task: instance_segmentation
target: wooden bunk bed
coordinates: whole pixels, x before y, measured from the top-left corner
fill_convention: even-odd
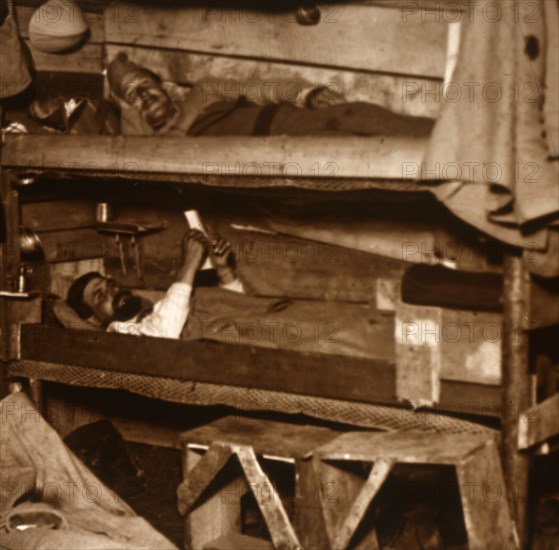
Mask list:
[[[520,489],[517,518],[520,535],[524,537],[528,457],[517,452],[518,412],[530,406],[527,333],[512,333],[529,315],[530,278],[516,251],[505,247],[501,384],[486,384],[468,380],[441,380],[440,392],[419,417],[413,404],[398,395],[395,348],[373,360],[346,356],[315,354],[202,341],[176,342],[51,327],[41,324],[33,295],[27,301],[5,297],[1,299],[3,376],[52,381],[71,385],[128,390],[145,396],[188,404],[206,405],[221,404],[247,411],[265,411],[270,403],[283,403],[283,410],[348,425],[392,430],[441,432],[440,414],[461,413],[442,429],[452,433],[493,433],[476,415],[463,414],[467,403],[480,402],[485,417],[501,418],[505,477]],[[12,291],[20,263],[19,249],[20,227],[34,220],[29,206],[46,198],[33,198],[34,189],[48,188],[47,200],[95,188],[103,191],[87,197],[91,206],[137,184],[148,190],[147,199],[160,193],[174,197],[225,192],[242,196],[305,193],[305,200],[321,202],[342,195],[346,202],[374,199],[379,194],[423,194],[425,189],[405,178],[404,163],[420,164],[428,142],[406,138],[307,138],[279,137],[234,139],[218,138],[175,138],[7,135],[2,152],[2,196],[6,229],[2,247],[2,290]],[[447,28],[438,24],[408,26],[407,40],[421,43],[417,59],[398,42],[382,49],[376,41],[370,43],[372,55],[358,62],[354,51],[330,66],[323,51],[315,60],[293,48],[281,49],[271,62],[260,64],[270,53],[258,50],[259,40],[227,41],[227,49],[208,38],[205,48],[195,45],[196,33],[184,39],[170,27],[155,37],[149,28],[125,25],[126,21],[107,11],[103,22],[93,22],[91,39],[84,49],[66,58],[67,69],[101,74],[103,52],[110,58],[123,49],[139,62],[162,67],[163,77],[174,81],[185,69],[192,80],[207,70],[216,75],[236,57],[239,74],[262,80],[278,71],[307,87],[312,78],[333,79],[357,98],[374,100],[377,93],[397,103],[394,92],[412,75],[417,83],[441,82],[445,67]],[[373,28],[381,32],[401,16],[401,11],[375,5],[346,6],[348,17],[361,19],[363,10],[374,10]],[[436,115],[437,103],[414,98],[403,108],[410,114]],[[60,70],[60,60],[32,50],[35,62],[45,70]],[[108,242],[86,223],[75,235],[78,241]],[[165,19],[179,26],[184,19],[178,7]],[[118,3],[113,9],[133,15],[137,7]],[[87,253],[69,258],[75,261],[91,259]],[[394,324],[392,312],[382,322]],[[379,262],[379,269],[398,269]],[[403,60],[394,71],[394,59]],[[66,236],[76,229],[68,225]],[[190,51],[187,62],[183,51]]]
[[[467,433],[491,433],[491,429],[475,422],[480,410],[494,418],[501,415],[509,460],[525,462],[528,458],[516,452],[517,425],[509,406],[523,400],[528,408],[527,337],[515,338],[512,330],[526,314],[525,296],[529,293],[528,279],[520,263],[511,255],[506,276],[503,354],[504,394],[499,386],[452,380],[442,380],[438,401],[417,414],[412,403],[399,397],[395,348],[374,360],[336,355],[325,355],[203,341],[179,342],[59,328],[25,322],[38,320],[36,311],[21,309],[21,300],[3,298],[3,326],[11,328],[3,331],[4,375],[88,387],[123,389],[148,397],[195,405],[224,405],[246,411],[278,410],[360,427],[404,431]],[[232,184],[225,179],[211,179],[209,186],[203,175],[178,172],[182,154],[173,160],[167,148],[165,158],[146,162],[142,147],[150,147],[151,138],[62,137],[48,145],[41,136],[9,137],[3,151],[4,209],[10,233],[8,243],[18,238],[20,224],[25,224],[26,201],[19,205],[19,195],[25,196],[35,186],[54,181],[59,193],[104,182],[114,188],[146,182],[157,189],[180,186],[185,189],[210,188],[210,193]],[[399,181],[348,177],[342,173],[330,181],[331,191],[310,190],[311,196],[332,195],[341,187],[350,201],[353,192],[363,200],[363,193],[378,193],[381,188],[399,187]],[[51,163],[62,150],[65,158],[76,158],[100,150],[95,170],[68,168]],[[2,257],[4,289],[11,288],[17,275],[19,258],[5,247]],[[284,187],[276,178],[270,181],[273,188],[307,187],[305,179],[285,181]],[[116,158],[135,169],[112,171]],[[513,464],[509,471],[515,471],[517,482],[520,469],[527,472],[526,465]],[[440,417],[453,414],[454,420],[441,426]],[[393,325],[395,313],[391,312],[382,322]],[[255,143],[246,160],[255,158]],[[232,189],[242,188],[235,176]],[[471,403],[478,406],[472,417]],[[103,151],[112,152],[104,161]],[[172,142],[182,150],[184,143]],[[316,187],[317,179],[310,179],[311,185]]]

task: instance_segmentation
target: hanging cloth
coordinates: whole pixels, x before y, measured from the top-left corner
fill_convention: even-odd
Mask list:
[[[557,115],[553,102],[557,94],[557,51],[553,47],[556,31],[546,27],[548,20],[556,20],[557,1],[505,0],[500,1],[476,0],[463,15],[460,50],[453,76],[446,86],[440,115],[433,132],[425,157],[420,178],[436,184],[431,189],[456,215],[495,238],[507,243],[538,251],[538,261],[527,266],[534,271],[549,276],[559,273],[555,247],[555,231],[547,231],[559,218],[559,175],[557,161],[557,144],[554,135],[557,122],[544,118]],[[550,103],[544,111],[545,100]]]
[[[8,0],[7,4],[8,8],[8,13],[4,21],[0,27],[0,99],[2,99],[19,94],[27,88],[31,82],[31,76],[21,48],[20,38],[18,33],[14,8],[14,0]]]

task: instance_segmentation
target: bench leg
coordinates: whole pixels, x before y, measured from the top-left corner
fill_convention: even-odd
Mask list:
[[[366,525],[363,521],[369,511],[370,505],[392,469],[392,462],[381,460],[375,462],[366,481],[361,476],[334,464],[315,458],[314,463],[320,482],[320,498],[329,540],[329,547],[336,550],[345,550],[353,542],[352,548],[359,550],[378,550],[379,544],[376,530],[374,525]],[[359,535],[358,540],[353,540],[358,531]]]
[[[470,550],[511,549],[518,548],[514,526],[511,517],[506,488],[500,462],[499,454],[495,442],[489,441],[474,453],[463,460],[456,468]]]
[[[324,550],[330,547],[326,529],[326,525],[320,501],[319,488],[319,478],[316,472],[312,459],[297,459],[295,466],[295,493],[294,526],[304,550]]]
[[[185,519],[184,548],[190,550],[202,550],[206,544],[230,532],[241,533],[241,497],[247,492],[248,488],[243,476],[238,476],[231,479],[224,485],[220,487],[212,494],[205,495],[205,500],[189,512]],[[198,451],[186,448],[183,454],[183,479],[188,480],[189,474],[202,459],[202,455]]]

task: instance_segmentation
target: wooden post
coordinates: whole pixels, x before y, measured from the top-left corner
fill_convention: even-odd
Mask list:
[[[0,290],[11,290],[16,276],[19,263],[19,197],[17,191],[11,189],[9,178],[6,172],[2,166],[1,171],[1,198],[3,213],[3,230],[4,242],[0,243]],[[0,369],[0,397],[4,397],[8,392],[7,370],[8,362],[12,355],[12,337],[15,327],[9,315],[9,309],[6,298],[0,298],[0,355],[2,362]]]
[[[526,410],[530,404],[529,347],[527,328],[529,320],[529,275],[521,256],[517,254],[507,253],[504,260],[504,286],[503,293],[504,319],[502,349],[503,386],[502,393],[502,455],[505,480],[511,510],[515,519],[520,546],[522,549],[527,545],[528,537],[527,507],[528,501],[528,488],[530,457],[520,453],[518,447],[518,419],[520,411]]]

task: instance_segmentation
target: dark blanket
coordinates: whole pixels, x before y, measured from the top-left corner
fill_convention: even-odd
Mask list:
[[[234,103],[222,102],[211,104],[194,122],[187,132],[189,136],[251,136],[284,135],[300,136],[349,135],[374,136],[381,135],[391,136],[398,135],[412,137],[422,137],[429,136],[435,122],[428,118],[401,115],[374,104],[362,102],[339,104],[317,109],[308,109],[300,108],[288,103],[260,106],[242,99]]]
[[[477,273],[453,270],[440,265],[433,265],[418,264],[408,269],[405,273],[402,280],[402,301],[406,303],[471,311],[502,311],[503,278],[500,274],[490,273]]]
[[[224,343],[239,344],[333,355],[342,355],[365,358],[394,358],[394,319],[392,315],[385,315],[366,305],[335,302],[295,300],[257,297],[241,294],[218,288],[197,288],[192,300],[189,316],[181,339],[205,339],[216,340]]]

